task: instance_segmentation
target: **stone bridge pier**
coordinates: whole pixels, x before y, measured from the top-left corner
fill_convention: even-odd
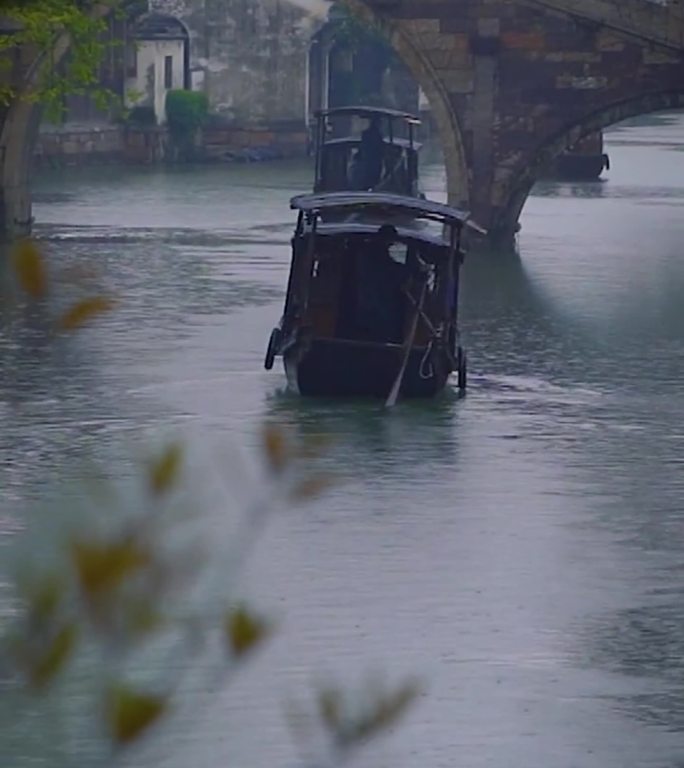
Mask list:
[[[496,239],[510,239],[517,229],[518,218],[539,172],[551,159],[589,133],[634,116],[660,110],[684,107],[684,29],[680,2],[657,6],[644,0],[348,0],[351,6],[383,27],[430,100],[445,152],[450,203],[468,207]]]

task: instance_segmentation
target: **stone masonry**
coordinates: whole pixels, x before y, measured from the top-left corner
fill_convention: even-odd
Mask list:
[[[453,203],[469,207],[479,221],[494,233],[508,238],[515,230],[520,212],[540,168],[584,136],[626,118],[658,110],[684,107],[684,29],[680,5],[659,6],[642,0],[518,0],[349,0],[361,13],[370,13],[383,24],[430,100],[445,150],[450,198]]]

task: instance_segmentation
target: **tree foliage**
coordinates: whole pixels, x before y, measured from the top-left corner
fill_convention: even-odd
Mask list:
[[[332,53],[334,58],[335,51],[342,51],[352,56],[353,64],[351,71],[344,68],[337,68],[334,72],[333,84],[335,105],[339,106],[344,105],[387,106],[387,96],[383,92],[382,78],[387,69],[401,67],[401,63],[386,33],[379,24],[366,18],[362,18],[343,7],[336,7],[331,19],[334,24]]]
[[[112,44],[106,37],[108,17],[119,12],[126,0],[1,0],[0,5],[0,25],[6,33],[0,35],[0,104],[7,106],[18,97],[41,103],[53,114],[60,111],[65,95],[90,94],[101,104],[107,100],[108,94],[98,86],[99,65],[107,48]],[[21,63],[20,67],[15,66],[18,59]]]
[[[373,22],[366,18],[362,19],[343,5],[336,4],[330,18],[335,22],[335,41],[348,47],[354,51],[358,51],[363,45],[374,44],[383,47],[390,47],[391,45],[385,32],[379,24]]]

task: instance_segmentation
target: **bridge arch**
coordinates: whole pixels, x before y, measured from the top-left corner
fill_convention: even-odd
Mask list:
[[[514,174],[504,200],[499,221],[494,233],[506,237],[517,230],[520,217],[531,191],[541,172],[558,154],[574,145],[588,135],[616,124],[630,118],[657,112],[684,108],[684,84],[681,91],[668,91],[642,94],[634,98],[609,105],[584,117],[581,121],[549,137],[537,146],[536,151],[523,160]]]
[[[375,13],[366,5],[367,0],[345,0],[345,5],[362,20],[381,29],[401,59],[408,68],[424,93],[429,103],[442,147],[446,167],[448,200],[451,204],[468,208],[470,203],[469,184],[469,174],[460,121],[451,103],[447,90],[428,58],[413,42],[410,35],[397,23],[386,17]]]
[[[415,47],[408,36],[400,29],[394,29],[390,38],[395,49],[414,75],[429,102],[441,144],[446,166],[448,200],[451,204],[468,208],[470,203],[469,188],[469,174],[463,140],[463,135],[459,119],[451,104],[447,93],[428,60]]]

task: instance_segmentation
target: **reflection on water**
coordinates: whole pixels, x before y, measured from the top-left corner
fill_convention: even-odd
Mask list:
[[[604,196],[606,180],[601,178],[595,180],[586,182],[570,182],[560,183],[552,181],[545,181],[537,183],[534,190],[534,195],[538,197],[559,197],[582,198],[595,198]],[[612,195],[614,191],[612,188],[609,193]]]
[[[453,432],[453,410],[458,407],[458,392],[451,390],[441,395],[436,409],[433,404],[416,402],[408,403],[390,420],[376,404],[360,403],[341,404],[330,401],[307,403],[287,393],[275,394],[268,398],[266,413],[275,420],[294,429],[295,434],[303,438],[336,436],[327,458],[330,468],[341,467],[344,475],[368,479],[376,485],[409,486],[416,480],[425,483],[426,475],[437,476],[455,463],[456,442]],[[402,465],[401,476],[397,478],[395,470],[398,460]],[[422,458],[419,464],[412,460],[417,454]],[[405,450],[405,459],[398,458]]]
[[[298,164],[149,171],[122,170],[108,179],[91,170],[42,178],[35,211],[55,275],[66,292],[77,290],[68,276],[87,264],[90,284],[121,298],[118,310],[74,338],[45,341],[48,308],[4,307],[0,345],[0,488],[0,545],[11,555],[21,525],[32,522],[41,552],[40,531],[58,529],[62,511],[51,504],[57,494],[78,494],[71,483],[91,456],[105,462],[124,485],[131,479],[131,451],[156,430],[182,429],[197,448],[231,439],[253,451],[262,418],[277,419],[304,436],[331,436],[326,462],[341,480],[324,502],[275,521],[252,561],[245,583],[256,601],[282,609],[287,619],[273,647],[200,717],[187,712],[163,732],[162,747],[140,756],[135,765],[227,764],[282,765],[296,758],[279,709],[283,696],[304,691],[317,671],[355,678],[368,661],[388,668],[393,675],[416,671],[430,682],[429,694],[396,733],[366,759],[399,765],[670,767],[680,764],[684,749],[683,668],[684,403],[682,399],[684,291],[684,118],[675,114],[607,133],[612,169],[596,184],[538,184],[524,212],[518,253],[471,254],[465,266],[463,320],[472,375],[466,399],[450,391],[433,403],[409,403],[386,415],[376,404],[301,400],[285,392],[283,372],[262,370],[266,338],[280,314],[289,261],[290,194],[308,188],[311,168]],[[72,765],[56,746],[64,736],[46,728],[43,739],[28,739],[4,712],[0,751],[15,765]],[[428,196],[444,199],[444,170],[430,165],[423,177]],[[87,763],[89,737],[76,734],[73,741]]]

